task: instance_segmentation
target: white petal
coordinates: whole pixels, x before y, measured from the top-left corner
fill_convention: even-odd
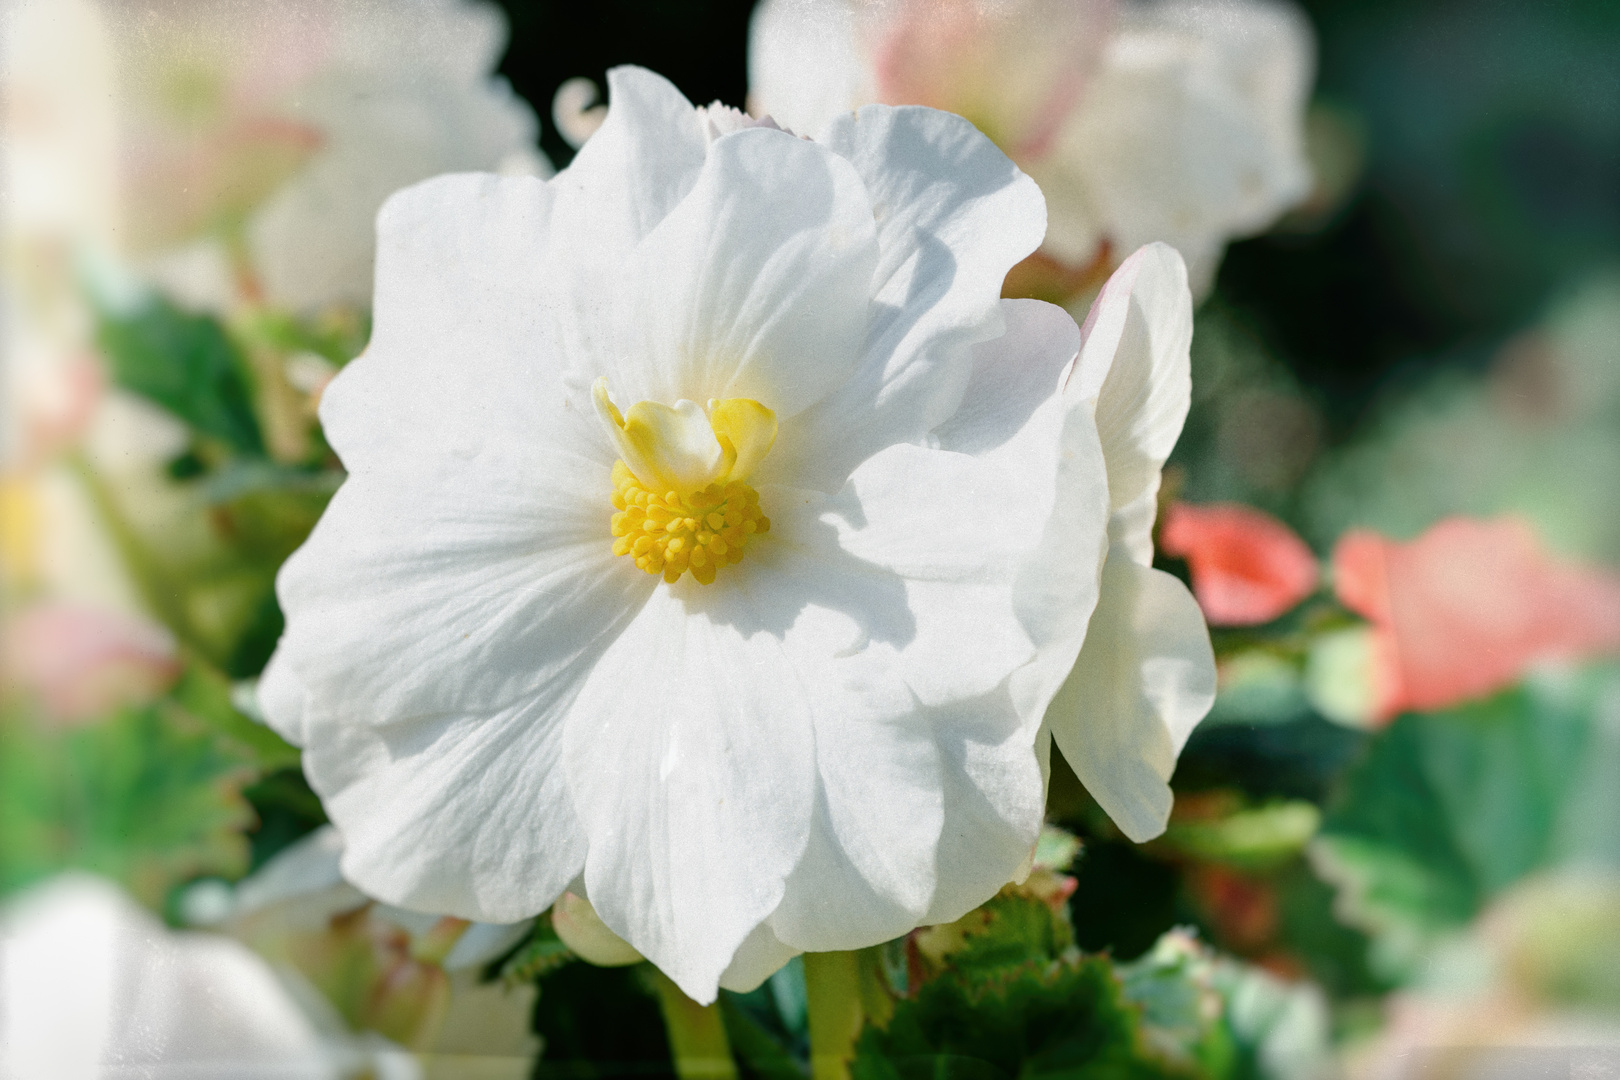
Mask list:
[[[761,401],[783,421],[822,398],[847,379],[858,358],[867,326],[871,278],[879,255],[870,203],[856,169],[826,148],[776,130],[755,127],[716,140],[692,190],[643,241],[625,267],[619,319],[625,334],[610,380],[620,401],[746,398]]]
[[[261,675],[256,688],[256,700],[267,724],[291,744],[301,747],[305,744],[304,715],[305,693],[303,685],[283,659],[279,644]]]
[[[799,619],[789,640],[796,658],[843,647],[811,683],[823,689],[816,711],[817,760],[823,786],[812,840],[771,925],[780,940],[807,950],[850,948],[891,937],[926,919],[953,918],[994,894],[1025,857],[1041,820],[1041,776],[1032,745],[1047,703],[1073,665],[1096,594],[1107,510],[1105,472],[1088,405],[1066,402],[1058,393],[1079,343],[1077,327],[1060,309],[1033,301],[1005,302],[1007,336],[978,347],[974,378],[961,412],[934,433],[942,448],[894,447],[865,462],[839,497],[772,511],[778,543],[813,535],[816,521],[837,529],[837,549],[807,543],[769,567],[773,581],[804,580],[804,593],[824,603],[834,594],[816,581],[854,581],[865,615],[838,623],[832,611],[818,639],[809,613]]]
[[[746,993],[756,989],[800,952],[783,944],[775,937],[768,923],[762,923],[743,943],[720,978],[720,987],[736,992]]]
[[[1214,701],[1215,661],[1202,615],[1190,593],[1177,579],[1134,562],[1125,552],[1114,550],[1103,568],[1103,590],[1075,669],[1050,706],[1047,717],[1054,739],[1086,788],[1127,836],[1140,843],[1163,832],[1173,799],[1168,783],[1181,748],[1192,730]]]
[[[814,772],[809,703],[811,695],[774,637],[758,629],[745,587],[707,590],[689,581],[684,588],[660,588],[598,664],[568,717],[566,743],[568,779],[589,845],[584,884],[603,923],[643,953],[697,1001],[713,1001],[719,977],[742,942],[780,902],[783,879],[803,849],[811,813]]]
[[[828,951],[858,948],[895,937],[915,927],[929,907],[938,871],[935,855],[944,819],[945,764],[935,739],[950,734],[932,731],[925,717],[915,714],[887,721],[839,716],[835,695],[823,693],[815,722],[817,769],[820,789],[809,844],[788,882],[782,902],[769,922],[775,937],[800,951]]]
[[[552,238],[551,265],[569,267],[579,301],[588,309],[615,290],[620,261],[690,192],[708,151],[695,108],[663,75],[629,65],[608,72],[608,117],[550,185],[557,198],[557,226]]]
[[[862,358],[849,382],[779,434],[775,466],[794,483],[833,492],[860,462],[884,446],[921,439],[957,409],[972,368],[971,346],[1001,334],[1000,288],[1007,271],[1038,245],[1046,223],[1040,190],[963,118],[919,107],[869,106],[836,119],[818,139],[855,166],[867,189],[876,218],[881,257],[875,277],[875,306]]]
[[[574,815],[561,760],[562,712],[578,686],[558,679],[546,692],[493,713],[422,719],[379,727],[356,723],[344,713],[312,715],[304,771],[344,839],[343,875],[370,897],[410,910],[495,923],[512,923],[544,911],[578,873],[585,857],[585,836]]]
[[[553,197],[549,187],[534,179],[457,174],[425,182],[393,195],[378,216],[377,288],[372,338],[365,353],[342,370],[321,397],[323,430],[351,473],[392,465],[408,472],[424,454],[447,451],[470,457],[486,444],[528,448],[566,413],[559,381],[564,359],[546,307],[548,271],[540,255],[548,235]],[[584,444],[607,456],[605,439],[593,424],[585,428]]]
[[[388,724],[434,717],[492,713],[588,668],[648,594],[652,583],[625,560],[613,559],[606,523],[612,511],[605,489],[595,501],[548,489],[552,474],[529,457],[510,457],[488,449],[465,461],[451,453],[421,462],[414,476],[370,471],[350,476],[334,498],[307,542],[282,566],[276,586],[289,625],[278,648],[278,664],[288,664],[305,690],[303,740],[309,746],[312,712],[340,714],[348,724]],[[270,715],[277,727],[300,734],[279,712]],[[595,463],[591,471],[601,477],[609,466]]]
[[[1151,508],[1163,465],[1179,437],[1190,403],[1191,297],[1182,260],[1174,248],[1158,243],[1146,246],[1127,259],[1105,284],[1082,328],[1084,343],[1066,394],[1095,402],[1096,422],[1106,459],[1111,503],[1115,514],[1124,513],[1141,499]],[[1151,513],[1139,506],[1126,514],[1127,534],[1117,538],[1135,559],[1145,565],[1151,561]]]
[[[1045,784],[1030,724],[1019,713],[1005,691],[976,700],[961,702],[933,711],[930,718],[941,731],[940,744],[945,757],[944,819],[937,856],[938,880],[932,903],[918,923],[928,925],[953,921],[986,901],[1013,878],[1032,850],[1043,822]]]
[[[858,45],[855,10],[844,0],[766,0],[756,6],[751,20],[748,53],[750,110],[757,115],[769,115],[788,130],[805,133],[820,131],[838,115],[877,99],[871,73]]]

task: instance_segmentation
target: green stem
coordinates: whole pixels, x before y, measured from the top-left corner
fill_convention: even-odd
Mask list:
[[[677,985],[661,972],[654,969],[653,978],[669,1039],[676,1074],[683,1080],[737,1080],[738,1073],[733,1059],[718,1003],[703,1006],[690,999]]]
[[[190,639],[192,628],[182,600],[182,591],[177,582],[153,560],[147,547],[123,512],[117,497],[81,451],[67,456],[68,466],[88,496],[92,506],[112,540],[144,604],[151,613],[167,624],[182,639]]]
[[[855,1042],[864,1020],[859,954],[853,951],[804,954],[803,960],[807,997],[812,1080],[848,1080]]]

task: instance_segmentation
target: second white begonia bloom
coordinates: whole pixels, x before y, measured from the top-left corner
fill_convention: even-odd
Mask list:
[[[295,309],[370,302],[375,213],[389,193],[447,170],[484,169],[550,172],[535,146],[539,126],[531,108],[492,73],[506,44],[505,17],[483,0],[289,0],[245,6],[232,0],[163,0],[143,5],[108,5],[117,49],[126,233],[142,253],[158,253],[150,269],[184,301],[207,307],[226,307],[242,273],[218,235],[234,231],[266,300]]]
[[[381,211],[373,341],[324,393],[321,419],[350,476],[277,584],[288,627],[259,689],[266,717],[304,751],[304,768],[344,839],[343,875],[369,895],[406,908],[502,923],[537,914],[568,890],[697,1000],[756,984],[796,952],[858,948],[961,915],[993,895],[1025,862],[1042,825],[1041,722],[1078,652],[1096,596],[1109,516],[1109,482],[1088,398],[1062,394],[1081,341],[1073,319],[1047,303],[998,299],[1006,270],[1038,245],[1045,223],[1039,189],[964,119],[930,109],[875,106],[837,118],[810,141],[727,110],[696,110],[660,76],[629,67],[611,73],[609,116],[568,169],[553,179],[446,176],[396,194]]]
[[[1042,295],[1075,289],[1088,298],[1098,269],[1104,274],[1143,243],[1169,241],[1184,255],[1195,293],[1207,292],[1227,240],[1261,231],[1308,193],[1311,178],[1304,152],[1304,112],[1312,76],[1313,46],[1308,26],[1298,9],[1276,0],[763,0],[754,15],[750,49],[751,106],[796,129],[813,129],[833,115],[872,101],[924,104],[960,113],[977,123],[1043,187],[1050,217],[1041,256],[1053,261],[1034,284]]]
[[[1101,578],[1101,594],[1076,666],[1049,709],[1048,726],[1053,739],[1085,787],[1129,838],[1140,843],[1164,832],[1173,801],[1168,781],[1187,738],[1215,701],[1216,670],[1206,622],[1196,601],[1182,581],[1152,566],[1152,535],[1162,468],[1179,436],[1191,403],[1189,345],[1194,327],[1185,265],[1174,249],[1160,242],[1140,249],[1124,262],[1103,287],[1082,328],[1083,346],[1064,394],[1093,408],[1106,462],[1110,504],[1109,547]]]

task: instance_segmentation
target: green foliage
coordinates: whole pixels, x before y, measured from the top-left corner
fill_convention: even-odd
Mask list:
[[[250,385],[242,358],[220,324],[210,316],[187,314],[162,297],[151,296],[131,313],[102,311],[96,339],[118,384],[162,406],[200,434],[218,440],[237,453],[263,456],[266,447],[253,407]]]
[[[1141,1037],[1138,1010],[1126,1001],[1111,964],[1104,958],[1092,957],[1045,964],[1028,963],[983,980],[947,975],[924,984],[911,999],[899,1002],[886,1029],[867,1027],[859,1037],[851,1072],[854,1080],[890,1080],[1064,1076],[1076,1080],[1172,1077],[1181,1073],[1151,1057]]]
[[[533,981],[575,960],[575,956],[562,941],[553,927],[550,910],[537,917],[529,936],[508,955],[494,964],[491,974],[509,987]]]
[[[148,906],[160,908],[170,887],[198,875],[238,876],[247,869],[248,847],[244,834],[254,817],[239,789],[252,775],[253,752],[220,737],[171,700],[139,708],[127,708],[90,725],[62,729],[35,715],[10,711],[0,722],[0,888],[10,891],[68,867],[92,870],[120,881]]]
[[[1580,862],[1620,867],[1620,742],[1610,715],[1620,681],[1614,669],[1596,668],[1577,675],[1540,677],[1494,698],[1438,714],[1402,716],[1374,740],[1366,757],[1348,776],[1343,795],[1331,809],[1312,853],[1317,870],[1340,889],[1339,911],[1374,936],[1376,963],[1389,975],[1405,974],[1436,935],[1466,923],[1501,891],[1536,870]]]
[[[1043,901],[1009,888],[953,925],[929,928],[919,934],[919,941],[944,939],[948,943],[936,953],[957,977],[973,981],[995,977],[1000,971],[1028,964],[1060,959],[1072,946],[1074,936],[1066,918]]]
[[[270,728],[249,718],[239,711],[232,702],[230,684],[220,673],[199,662],[193,661],[186,666],[179,680],[169,694],[182,709],[231,743],[250,752],[258,769],[266,772],[297,765],[300,759],[299,751],[284,740]]]
[[[1277,865],[1297,856],[1316,832],[1320,822],[1320,814],[1315,805],[1302,800],[1272,801],[1260,806],[1231,808],[1230,812],[1200,820],[1172,822],[1160,845],[1182,856],[1243,868],[1258,869]]]
[[[534,1074],[537,1080],[606,1080],[627,1077],[674,1077],[674,1068],[661,1012],[640,965],[628,967],[599,967],[585,963],[569,963],[555,968],[541,979],[534,1028],[544,1041],[544,1049]]]
[[[908,984],[897,988],[899,998],[884,1023],[869,1021],[858,1040],[852,1073],[857,1080],[908,1080],[912,1077],[977,1077],[1065,1075],[1080,1078],[1160,1077],[1196,1074],[1170,1062],[1145,1042],[1140,1007],[1127,999],[1113,963],[1107,957],[1079,955],[1064,905],[1043,899],[1044,883],[1033,877],[1022,886],[1009,886],[985,905],[952,924],[927,928],[909,936]]]

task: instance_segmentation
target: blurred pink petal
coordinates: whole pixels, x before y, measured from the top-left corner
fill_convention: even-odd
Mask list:
[[[1567,564],[1550,558],[1526,523],[1509,518],[1486,521],[1451,517],[1409,543],[1396,542],[1362,529],[1345,534],[1333,554],[1335,589],[1342,603],[1374,624],[1378,713],[1383,720],[1405,710],[1433,710],[1488,694],[1517,680],[1535,661],[1620,652],[1620,577],[1611,572]]]
[[[873,40],[873,63],[880,100],[894,104],[924,104],[966,116],[1015,157],[1043,155],[1082,93],[1109,35],[1114,5],[1111,0],[1015,0],[992,4],[976,0],[907,0],[882,10],[887,17],[867,30]]]
[[[1257,625],[1271,621],[1294,607],[1315,589],[1319,572],[1317,560],[1302,540],[1284,524],[1268,514],[1240,504],[1224,503],[1197,506],[1176,502],[1168,510],[1158,543],[1162,552],[1188,561],[1194,594],[1210,623],[1225,625]]]
[[[122,704],[149,699],[162,692],[180,673],[173,637],[161,627],[113,611],[85,606],[54,604],[35,607],[12,617],[3,628],[3,662],[0,667],[5,682],[37,698],[54,718],[70,723],[93,719]]]

